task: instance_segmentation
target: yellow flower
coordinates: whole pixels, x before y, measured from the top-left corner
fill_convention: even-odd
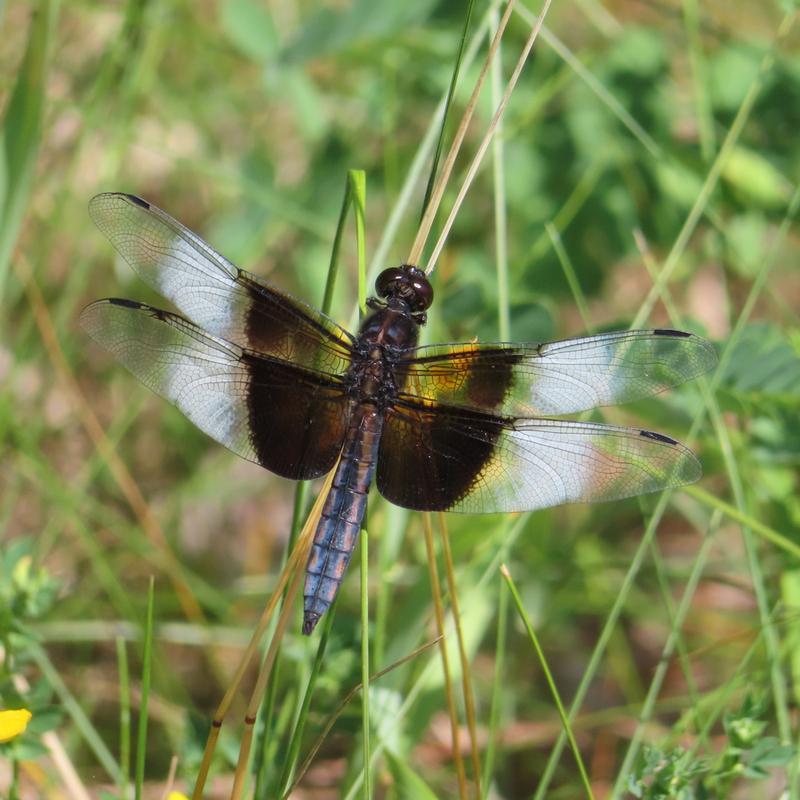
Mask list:
[[[9,741],[24,732],[32,715],[30,711],[25,708],[21,709],[0,711],[0,743]]]
[[[176,791],[170,791],[167,797],[167,800],[188,800],[188,797],[184,794],[180,792]]]

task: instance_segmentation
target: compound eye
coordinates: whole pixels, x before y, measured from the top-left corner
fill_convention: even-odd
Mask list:
[[[413,281],[414,296],[413,307],[413,311],[425,311],[430,307],[433,301],[433,290],[431,285],[423,273],[422,278],[418,278]]]
[[[403,270],[397,267],[387,269],[380,273],[376,279],[375,288],[377,295],[383,298],[386,298],[397,293],[398,281],[406,280],[406,276]]]

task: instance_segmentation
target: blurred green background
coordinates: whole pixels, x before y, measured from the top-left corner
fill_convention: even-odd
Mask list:
[[[659,398],[596,415],[611,422],[643,424],[689,442],[704,462],[699,488],[600,506],[572,506],[519,517],[448,517],[472,671],[485,795],[501,798],[585,796],[570,750],[554,750],[561,725],[533,649],[500,583],[499,559],[510,568],[566,706],[579,697],[573,727],[596,796],[796,798],[800,638],[800,503],[798,496],[800,381],[800,287],[795,210],[800,161],[800,43],[792,2],[556,1],[508,108],[502,129],[462,207],[435,274],[429,341],[496,340],[506,312],[512,340],[537,341],[636,324],[692,329],[719,344],[720,372]],[[85,790],[122,796],[127,733],[119,715],[129,688],[136,721],[141,675],[140,631],[149,577],[155,577],[157,632],[149,715],[146,791],[161,797],[172,755],[178,755],[178,788],[189,793],[211,715],[281,568],[294,501],[294,486],[226,452],[139,384],[77,327],[77,314],[88,301],[111,294],[165,305],[134,276],[88,219],[85,203],[100,190],[132,191],[163,207],[234,262],[319,305],[348,168],[364,169],[367,177],[367,255],[373,271],[405,261],[415,232],[437,129],[435,114],[450,79],[465,18],[465,4],[422,0],[393,3],[136,0],[107,2],[0,2],[0,109],[0,570],[0,707],[30,706],[35,718],[26,736],[0,747],[0,787],[18,786],[23,796],[63,796],[67,782],[41,737],[54,731]],[[457,797],[458,787],[436,649],[375,682],[372,700],[373,746],[385,746],[372,774],[377,797]],[[391,508],[374,493],[369,516],[372,667],[377,672],[435,635],[420,517]],[[349,570],[302,742],[304,754],[338,703],[361,678],[358,559]],[[317,645],[299,636],[299,615],[284,643],[260,785],[275,787]],[[356,699],[327,736],[296,797],[337,797],[361,790],[360,706]],[[502,46],[500,71],[485,89],[443,208],[446,212],[539,8],[527,4],[513,17]],[[462,73],[448,130],[451,136],[485,54],[491,7],[479,1],[466,40],[479,48]],[[228,796],[240,731],[241,702],[224,731],[208,796]],[[332,315],[347,324],[356,308],[355,238],[349,224]],[[508,258],[509,300],[499,291],[498,264]],[[130,686],[119,680],[119,647],[129,658]]]

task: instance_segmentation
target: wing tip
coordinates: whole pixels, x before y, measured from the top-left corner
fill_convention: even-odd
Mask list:
[[[80,313],[78,320],[80,325],[92,338],[96,338],[94,333],[98,321],[97,314],[111,306],[137,312],[146,312],[157,318],[163,318],[167,313],[147,304],[125,298],[111,297],[97,300],[84,307]]]
[[[138,196],[130,193],[120,192],[103,192],[95,195],[91,198],[88,204],[89,217],[102,229],[102,224],[103,219],[109,212],[109,205],[114,202],[121,202],[134,205],[148,211],[152,209],[151,203]]]
[[[697,360],[696,369],[685,380],[691,380],[712,370],[719,363],[719,358],[714,344],[709,340],[696,334],[689,332],[666,328],[657,328],[652,330],[652,334],[656,336],[668,338],[690,340],[691,344],[697,348],[702,354]]]
[[[703,476],[703,470],[702,465],[696,454],[687,448],[685,448],[685,456],[682,460],[680,469],[676,471],[675,479],[677,487],[689,485],[698,482]]]
[[[640,429],[638,434],[642,437],[678,450],[680,454],[675,463],[673,473],[669,476],[668,487],[675,488],[697,482],[703,475],[702,465],[694,452],[676,439],[660,433],[644,429]]]

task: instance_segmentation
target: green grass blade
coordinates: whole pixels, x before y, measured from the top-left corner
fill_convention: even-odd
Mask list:
[[[440,512],[438,516],[441,544],[448,589],[450,596],[451,611],[455,629],[462,680],[462,692],[470,741],[471,757],[473,769],[473,778],[476,788],[476,797],[480,797],[482,782],[473,685],[469,658],[467,652],[458,595],[458,589],[455,577],[455,570],[449,540],[449,535],[444,514]]]
[[[345,190],[334,237],[325,288],[321,308],[324,313],[329,314],[331,309],[340,260],[340,252],[347,216],[352,200],[352,178],[349,172],[345,182]]]
[[[61,706],[72,720],[80,734],[100,764],[116,785],[121,785],[124,781],[124,777],[118,765],[103,739],[61,677],[58,670],[50,660],[46,652],[38,645],[33,645],[29,651],[33,660],[59,699]]]
[[[452,744],[452,750],[456,768],[460,798],[464,799],[468,796],[467,791],[466,773],[461,753],[458,714],[452,682],[445,629],[445,615],[443,601],[443,594],[439,577],[433,538],[430,512],[422,512],[422,517],[428,566],[437,630],[444,682],[444,689],[450,721]]]
[[[704,162],[711,163],[716,143],[713,112],[706,82],[705,62],[702,45],[699,5],[698,0],[683,0],[683,17],[687,36],[689,56],[693,78],[695,107],[702,155]]]
[[[141,800],[143,792],[147,746],[148,706],[151,680],[154,627],[154,580],[151,576],[148,589],[146,618],[144,633],[141,695],[137,733],[136,766],[134,792],[135,800]]]
[[[119,758],[122,781],[119,787],[121,796],[126,797],[130,771],[131,714],[129,670],[126,643],[123,637],[117,635],[116,642],[117,661],[119,676],[120,720],[120,742],[119,746],[120,754]]]
[[[697,486],[690,486],[682,490],[709,507],[719,511],[729,518],[751,529],[757,535],[796,558],[800,558],[800,546],[789,538],[737,507],[726,502],[715,495]]]
[[[333,624],[338,596],[323,619],[320,639],[315,657],[300,706],[300,710],[293,729],[277,791],[266,796],[284,797],[289,791],[293,780],[304,732],[306,728],[314,691],[323,666],[325,653],[330,639],[330,635]]]
[[[502,694],[504,684],[505,659],[507,643],[508,619],[508,605],[509,593],[505,588],[505,582],[501,582],[497,610],[497,631],[494,650],[495,658],[489,718],[489,723],[484,770],[483,798],[488,798],[492,781],[499,735]]]
[[[388,254],[406,213],[411,205],[414,195],[414,191],[420,180],[430,153],[435,148],[436,127],[444,112],[446,95],[440,101],[428,124],[410,165],[407,170],[400,192],[382,228],[381,236],[375,249],[368,274],[372,276],[385,267]],[[480,49],[481,44],[489,28],[491,9],[487,9],[469,42],[464,59],[463,68],[469,68],[473,63]]]
[[[0,305],[2,305],[10,260],[24,214],[30,192],[41,135],[41,126],[46,97],[47,65],[51,36],[57,14],[55,4],[48,0],[41,0],[33,16],[26,50],[0,131],[0,220]]]
[[[364,769],[363,793],[365,800],[369,800],[372,796],[370,722],[370,673],[369,640],[368,569],[368,530],[363,526],[360,537],[360,549],[361,563],[360,567],[361,587],[361,647],[362,701],[362,738]]]
[[[548,222],[545,226],[547,234],[550,238],[553,249],[557,256],[572,294],[585,328],[588,332],[593,332],[594,328],[591,321],[591,317],[585,295],[581,287],[575,270],[564,247],[563,242],[557,229],[553,224]]]
[[[559,693],[536,635],[513,580],[506,566],[502,564],[501,573],[506,582],[517,608],[520,617],[526,629],[529,638],[538,658],[562,722],[563,728],[572,749],[584,787],[587,797],[592,798],[594,797],[589,779],[581,757],[579,748],[573,734],[570,721],[562,704]]]
[[[327,721],[301,766],[299,775],[287,792],[283,795],[282,800],[286,799],[307,770],[316,753],[327,736],[350,702],[362,688],[360,682],[350,690],[342,699],[336,709]],[[441,642],[441,636],[425,643],[383,669],[373,674],[370,678],[372,683],[422,654]],[[346,791],[345,800],[352,800],[363,784],[363,769]],[[417,696],[413,689],[411,695],[398,712],[397,719],[402,718],[407,711],[408,707]],[[381,740],[371,753],[373,763],[384,750],[384,744]],[[419,679],[414,683],[417,690],[423,685],[423,681]]]
[[[671,663],[671,658],[679,640],[681,628],[689,612],[696,589],[705,568],[713,540],[713,533],[718,523],[719,516],[717,512],[709,527],[709,531],[705,536],[699,552],[694,561],[693,567],[685,588],[666,642],[662,650],[662,655],[654,674],[640,711],[638,723],[617,776],[617,781],[614,787],[613,796],[620,796],[626,791],[628,776],[632,769],[639,752],[639,748],[646,731],[645,726],[652,717],[658,697]]]
[[[597,96],[654,158],[659,159],[663,157],[663,150],[635,119],[631,115],[620,102],[593,74],[555,34],[549,27],[543,26],[541,32],[541,37],[553,50]],[[536,15],[521,3],[515,11],[530,25],[535,24]]]
[[[504,123],[502,118],[497,121],[496,132],[492,142],[493,190],[495,234],[495,250],[498,305],[498,332],[501,341],[508,341],[511,337],[510,325],[508,257],[508,230],[506,196],[505,163],[503,129]],[[492,106],[496,108],[502,99],[503,86],[502,63],[502,42],[498,47],[497,56],[492,63],[490,70]],[[498,8],[492,9],[492,31],[496,32],[500,20]]]
[[[364,797],[368,800],[371,796],[371,753],[369,687],[370,670],[369,645],[368,568],[368,530],[363,524],[360,536],[361,564],[361,585],[360,589],[361,603],[361,660],[362,682],[362,743],[364,767]],[[348,176],[355,216],[358,277],[358,295],[359,307],[362,318],[366,313],[366,272],[367,268],[365,222],[366,194],[366,173],[362,170],[349,170]]]
[[[464,23],[450,81],[445,99],[444,108],[441,120],[439,133],[428,179],[420,215],[420,221],[424,216],[430,201],[437,177],[438,167],[443,149],[448,119],[451,106],[461,68],[474,7],[474,0],[468,0]]]
[[[366,314],[367,285],[366,278],[366,239],[365,226],[366,192],[366,173],[362,170],[351,169],[348,173],[348,178],[355,216],[358,272],[358,300],[360,312],[362,316]]]

